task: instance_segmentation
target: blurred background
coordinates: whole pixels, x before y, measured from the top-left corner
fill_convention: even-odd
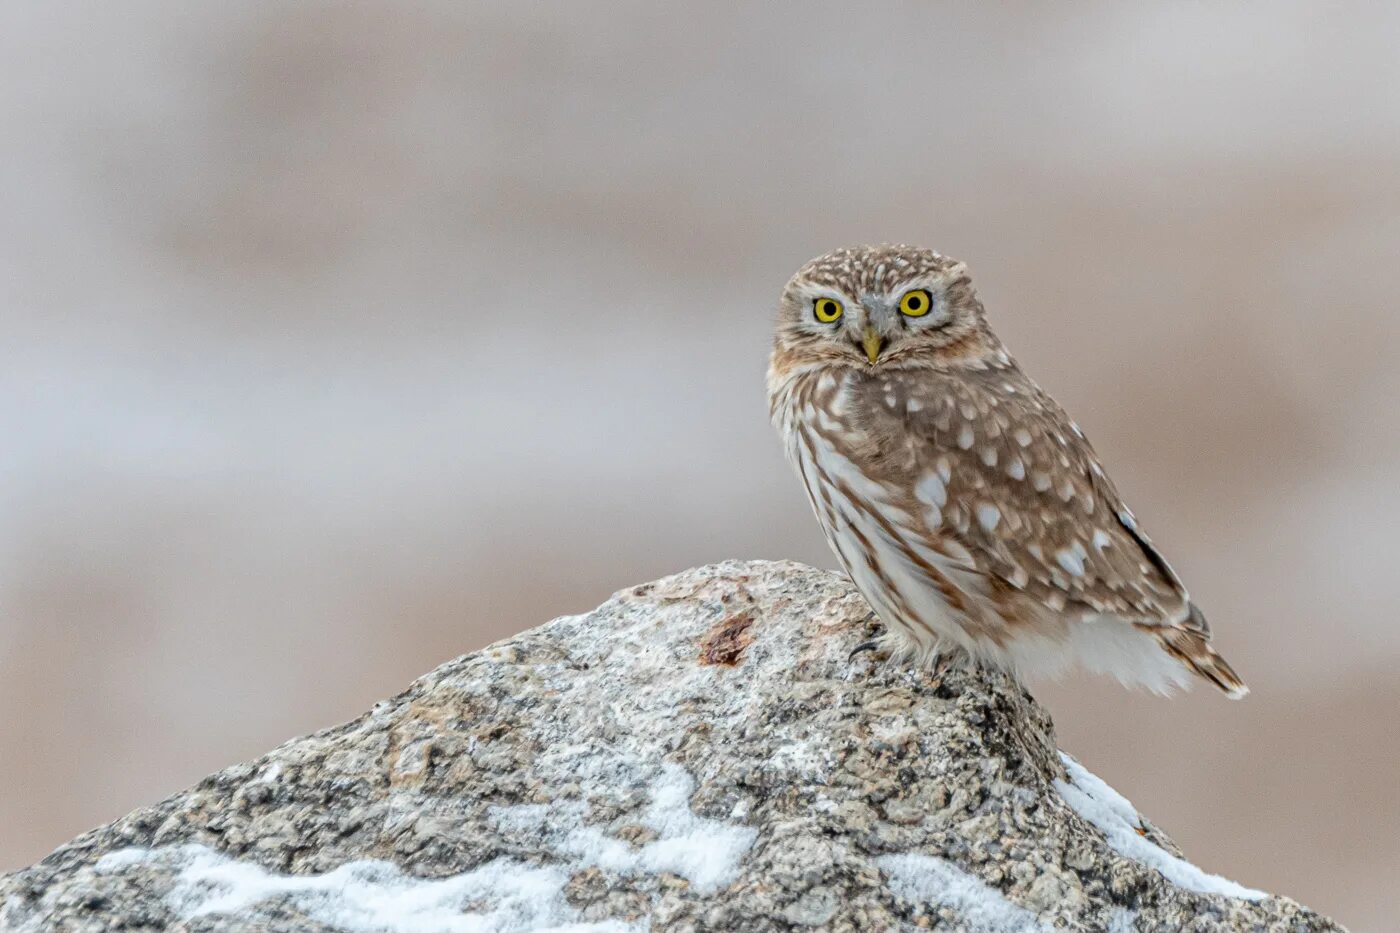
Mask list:
[[[728,557],[785,557],[834,566],[766,418],[763,378],[775,296],[799,263],[840,244],[896,240],[933,246],[970,262],[995,325],[1026,365],[1084,424],[1129,499],[1214,620],[1218,642],[1255,690],[1238,705],[1204,691],[1166,702],[1084,677],[1035,690],[1055,713],[1062,744],[1169,830],[1201,866],[1294,897],[1363,930],[1400,910],[1400,580],[1393,541],[1400,513],[1400,322],[1394,305],[1400,226],[1400,7],[1305,3],[867,5],[861,14],[798,5],[422,3],[51,4],[33,0],[0,9],[0,707],[0,870],[23,866],[72,836],[295,735],[351,718],[444,660],[666,573]]]

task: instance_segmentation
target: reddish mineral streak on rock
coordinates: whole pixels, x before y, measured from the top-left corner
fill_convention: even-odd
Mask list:
[[[702,642],[700,654],[700,663],[706,665],[736,666],[742,658],[743,652],[753,642],[753,636],[750,630],[755,619],[747,610],[722,621],[712,628]]]

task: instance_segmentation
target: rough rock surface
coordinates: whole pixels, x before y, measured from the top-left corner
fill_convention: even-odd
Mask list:
[[[727,562],[624,591],[590,614],[560,619],[440,667],[354,722],[287,743],[264,757],[213,775],[191,789],[78,838],[34,866],[0,880],[0,929],[24,930],[190,929],[287,930],[897,930],[1335,930],[1339,927],[1290,900],[1253,892],[1198,869],[1123,800],[1056,748],[1051,721],[1027,694],[998,675],[952,670],[938,676],[847,654],[873,631],[866,606],[842,577],[789,563]]]

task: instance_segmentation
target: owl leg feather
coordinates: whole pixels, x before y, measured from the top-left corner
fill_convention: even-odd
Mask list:
[[[920,665],[930,668],[932,676],[940,680],[949,670],[958,665],[970,663],[970,656],[960,650],[930,651],[926,649],[911,648],[907,642],[887,632],[858,644],[848,655],[848,663],[863,653],[873,653],[877,662],[888,662],[896,658],[915,661]]]

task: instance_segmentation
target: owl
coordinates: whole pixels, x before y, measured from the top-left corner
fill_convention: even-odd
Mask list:
[[[771,416],[833,552],[886,627],[886,647],[922,659],[964,657],[1021,674],[1055,676],[1075,664],[1160,693],[1187,686],[1198,674],[1235,699],[1248,689],[1211,643],[1211,629],[1180,580],[1122,500],[1080,427],[1025,373],[989,327],[965,264],[926,249],[903,246],[844,248],[812,260],[796,273],[783,291],[767,381]]]

